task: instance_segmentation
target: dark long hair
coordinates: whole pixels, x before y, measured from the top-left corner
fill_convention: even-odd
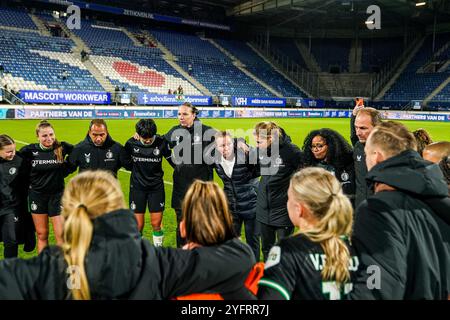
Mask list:
[[[309,133],[305,139],[303,144],[304,158],[305,167],[317,165],[318,161],[314,156],[310,147],[312,143],[313,138],[317,136],[321,136],[325,140],[328,147],[326,158],[328,164],[333,166],[336,168],[341,168],[346,166],[353,162],[353,150],[351,146],[340,133],[328,128],[323,128],[318,130],[314,130]]]
[[[1,134],[3,135],[0,135],[0,150],[4,148],[3,147],[10,145],[15,144],[14,140],[9,136],[5,134]]]

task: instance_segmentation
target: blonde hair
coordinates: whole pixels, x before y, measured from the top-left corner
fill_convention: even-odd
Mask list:
[[[270,121],[264,121],[256,124],[254,130],[255,135],[256,135],[264,139],[271,139],[271,140],[276,137],[279,137],[281,133],[280,127],[275,123]]]
[[[369,137],[370,143],[379,147],[384,151],[387,157],[392,157],[397,155],[404,151],[409,150],[413,150],[417,151],[417,143],[415,138],[413,134],[402,124],[397,122],[391,121],[385,121],[379,125],[374,128]]]
[[[186,239],[191,242],[204,246],[209,246],[222,243],[234,237],[233,221],[224,192],[217,183],[210,181],[206,181],[195,180],[188,190],[183,201],[182,208],[182,216],[185,224],[186,234]]]
[[[73,299],[78,300],[89,300],[91,297],[84,262],[92,239],[93,231],[93,225],[92,220],[109,212],[126,207],[122,191],[119,182],[108,172],[99,170],[97,171],[86,171],[74,177],[66,186],[62,199],[62,214],[65,219],[64,226],[64,232],[62,249],[64,253],[64,257],[69,267],[76,267],[80,281],[80,287],[71,289]]]
[[[52,146],[54,151],[54,153],[58,162],[63,162],[63,153],[62,146],[59,141],[55,138],[54,142]],[[39,131],[42,129],[46,128],[50,128],[54,130],[53,126],[46,120],[41,120],[37,125],[35,131],[36,131],[36,135],[39,136]]]
[[[291,179],[290,186],[296,201],[304,204],[319,222],[311,229],[304,232],[300,230],[299,232],[314,242],[319,243],[322,247],[326,256],[325,264],[322,273],[323,280],[334,280],[340,285],[346,282],[350,279],[349,266],[351,256],[347,246],[341,236],[351,237],[353,218],[353,209],[349,200],[343,193],[341,186],[339,182],[334,175],[324,169],[315,167],[309,167],[295,173]]]

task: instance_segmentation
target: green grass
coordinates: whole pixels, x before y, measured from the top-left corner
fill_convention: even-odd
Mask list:
[[[332,128],[340,132],[344,137],[349,138],[350,131],[349,126],[349,119],[274,119],[291,137],[294,143],[301,147],[308,132],[312,130],[327,127]],[[18,141],[33,143],[37,141],[34,131],[38,120],[2,120],[0,133],[9,135],[17,141],[17,148],[19,149],[24,145]],[[75,144],[84,139],[88,128],[89,120],[51,120],[59,140]],[[429,132],[435,141],[444,140],[450,140],[450,123],[436,122],[404,121],[405,125],[411,130],[423,127]],[[252,128],[258,121],[267,119],[210,119],[202,122],[217,129],[241,130],[246,131]],[[134,132],[134,126],[137,120],[108,120],[109,132],[115,140],[123,144]],[[174,210],[167,206],[164,213],[163,224],[165,232],[165,246],[175,246],[175,236],[176,222]],[[156,119],[159,134],[166,133],[171,127],[177,124],[177,119]],[[129,173],[120,171],[118,176],[127,202],[129,190]],[[163,165],[165,173],[164,180],[171,183],[173,169],[164,161]],[[151,227],[147,213],[143,236],[151,240]],[[165,186],[166,196],[166,202],[169,206],[172,190],[172,185],[166,182]],[[36,252],[26,253],[20,249],[19,253],[20,257],[31,257],[37,254]],[[55,243],[52,231],[50,227],[50,244]],[[0,242],[0,259],[3,258],[3,244]],[[215,180],[221,183],[216,175]],[[253,143],[251,137],[249,142]]]

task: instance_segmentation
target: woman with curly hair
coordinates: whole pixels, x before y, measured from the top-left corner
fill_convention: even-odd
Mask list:
[[[423,156],[423,151],[425,147],[432,143],[433,143],[433,141],[430,135],[425,129],[421,128],[412,132],[416,140],[417,144],[418,153],[422,156]]]
[[[304,154],[304,167],[321,167],[334,174],[341,184],[344,192],[351,200],[352,204],[354,203],[355,185],[355,178],[353,156],[353,151],[351,146],[342,135],[331,129],[324,128],[311,131],[304,140],[303,148]]]

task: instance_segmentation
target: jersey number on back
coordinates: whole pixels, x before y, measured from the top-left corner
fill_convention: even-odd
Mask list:
[[[351,292],[353,288],[353,284],[352,283],[348,283],[344,284],[343,291],[338,287],[336,282],[332,281],[334,282],[322,282],[322,294],[327,295],[329,300],[341,300],[342,298],[342,292],[344,296]]]

